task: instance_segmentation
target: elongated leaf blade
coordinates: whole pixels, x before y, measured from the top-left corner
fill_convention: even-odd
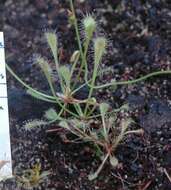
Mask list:
[[[27,95],[28,94],[37,99],[49,102],[53,102],[53,100],[51,100],[47,98],[45,98],[45,97],[40,95],[40,94],[37,93],[32,90],[28,89],[27,91]],[[54,101],[54,102],[55,102],[56,101]]]
[[[56,34],[53,32],[48,32],[44,34],[46,35],[45,36],[47,40],[49,46],[52,52],[53,56],[55,60],[56,65],[58,62],[58,42]]]
[[[62,66],[59,68],[59,72],[65,82],[66,86],[69,87],[70,86],[71,74],[69,68],[66,66]]]

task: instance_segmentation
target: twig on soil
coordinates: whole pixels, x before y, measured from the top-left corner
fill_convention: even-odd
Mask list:
[[[145,184],[145,186],[140,190],[147,190],[147,188],[151,185],[152,181],[151,179],[149,182]]]
[[[119,180],[120,178],[120,180],[122,184],[122,188],[125,189],[125,185],[124,182],[125,182],[120,173],[118,171],[118,175],[120,176],[116,176]]]
[[[145,186],[140,190],[147,190],[147,188],[151,185],[152,181],[151,179],[150,181],[145,184]]]
[[[118,179],[123,183],[121,184],[126,183],[128,183],[126,184],[131,185],[131,183],[122,178],[121,174],[118,172],[116,173],[119,175],[115,175],[117,174],[112,173],[112,176],[116,177]]]
[[[171,183],[171,177],[168,173],[166,169],[164,169],[164,172],[170,183]]]

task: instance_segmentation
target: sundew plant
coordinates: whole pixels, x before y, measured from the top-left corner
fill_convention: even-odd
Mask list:
[[[97,23],[95,19],[92,15],[86,15],[82,20],[82,25],[81,29],[84,34],[84,39],[81,40],[79,27],[74,8],[72,0],[70,0],[69,20],[75,29],[76,37],[78,45],[78,49],[75,50],[71,56],[70,61],[71,68],[67,65],[61,64],[61,60],[59,59],[58,42],[58,36],[53,32],[46,32],[45,37],[51,54],[53,55],[53,61],[56,72],[58,83],[55,82],[52,73],[52,69],[47,59],[41,56],[37,57],[36,62],[40,67],[46,78],[50,88],[51,94],[47,94],[31,87],[18,77],[10,67],[6,65],[7,69],[20,83],[26,87],[27,93],[36,98],[44,101],[56,104],[61,108],[59,112],[52,108],[45,112],[44,119],[27,122],[25,126],[28,129],[38,126],[47,125],[58,121],[59,126],[69,131],[78,137],[77,141],[89,142],[94,145],[95,151],[99,152],[102,162],[96,172],[89,175],[89,179],[92,180],[96,178],[108,160],[114,168],[118,165],[118,160],[115,155],[115,150],[123,139],[129,134],[142,134],[142,129],[134,130],[129,130],[129,126],[133,121],[129,118],[124,118],[118,123],[116,122],[117,118],[117,112],[127,107],[126,105],[116,110],[111,108],[107,102],[99,102],[94,96],[94,92],[100,89],[107,88],[111,86],[126,85],[130,85],[147,79],[151,77],[163,74],[171,74],[171,70],[154,72],[134,80],[106,82],[106,83],[100,85],[96,85],[97,79],[100,74],[99,68],[105,56],[108,42],[105,36],[101,35],[98,35],[97,28]],[[75,98],[75,94],[85,86],[88,87],[88,97],[85,99],[79,99]],[[91,124],[91,119],[97,119],[100,121],[98,127],[94,128]],[[90,62],[87,55],[89,49],[93,50],[93,54],[92,61]],[[60,90],[58,92],[54,86],[58,85]],[[90,71],[89,64],[91,64],[92,70]],[[82,78],[83,83],[80,83],[80,78]],[[70,109],[71,105],[73,109]]]

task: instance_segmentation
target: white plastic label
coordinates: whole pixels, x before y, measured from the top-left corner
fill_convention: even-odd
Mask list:
[[[12,170],[11,151],[10,139],[9,122],[8,105],[7,88],[6,79],[5,62],[4,43],[3,32],[0,32],[0,181],[10,177],[12,177]]]

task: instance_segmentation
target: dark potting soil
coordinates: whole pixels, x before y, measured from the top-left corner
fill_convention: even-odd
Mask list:
[[[35,189],[50,190],[63,190],[67,189],[74,190],[145,190],[171,190],[171,184],[164,171],[171,173],[171,76],[159,76],[140,83],[128,86],[120,86],[116,89],[110,88],[100,91],[96,95],[97,99],[106,100],[115,108],[119,107],[125,103],[129,103],[130,107],[129,113],[137,123],[137,128],[143,128],[145,132],[144,136],[131,136],[118,147],[116,154],[120,163],[120,168],[116,169],[112,169],[110,165],[106,164],[98,179],[92,182],[88,181],[87,176],[91,171],[96,169],[100,162],[94,155],[91,147],[87,144],[74,144],[65,142],[61,136],[61,132],[50,134],[46,133],[47,129],[55,128],[58,126],[48,126],[44,128],[37,128],[32,131],[27,131],[22,128],[23,121],[37,118],[41,118],[45,110],[53,106],[34,99],[27,95],[21,85],[17,82],[8,73],[8,85],[11,131],[11,136],[13,163],[14,171],[17,167],[21,170],[32,167],[36,163],[41,163],[42,169],[51,171],[51,175],[41,184]],[[110,69],[108,73],[103,75],[99,78],[99,83],[104,83],[108,82],[112,79],[121,80],[130,80],[146,74],[153,71],[164,69],[171,69],[171,2],[168,0],[151,0],[147,1],[133,0],[109,0],[105,1],[99,0],[89,0],[82,3],[78,0],[75,2],[77,15],[81,19],[86,12],[93,12],[99,22],[100,27],[99,32],[104,33],[109,39],[108,53],[103,61],[102,67]],[[52,60],[45,41],[43,37],[43,32],[47,30],[55,30],[58,34],[62,62],[67,64],[72,53],[77,46],[73,28],[69,27],[67,16],[67,11],[69,7],[68,2],[63,0],[24,0],[20,1],[6,0],[0,3],[2,18],[0,22],[0,26],[5,33],[6,53],[6,61],[15,71],[18,75],[31,85],[44,91],[47,91],[47,84],[44,79],[38,68],[34,63],[34,54],[41,54]],[[17,187],[17,182],[13,179],[0,184],[0,189],[5,190],[17,190],[22,188]],[[81,96],[86,93],[86,89],[76,96]]]

